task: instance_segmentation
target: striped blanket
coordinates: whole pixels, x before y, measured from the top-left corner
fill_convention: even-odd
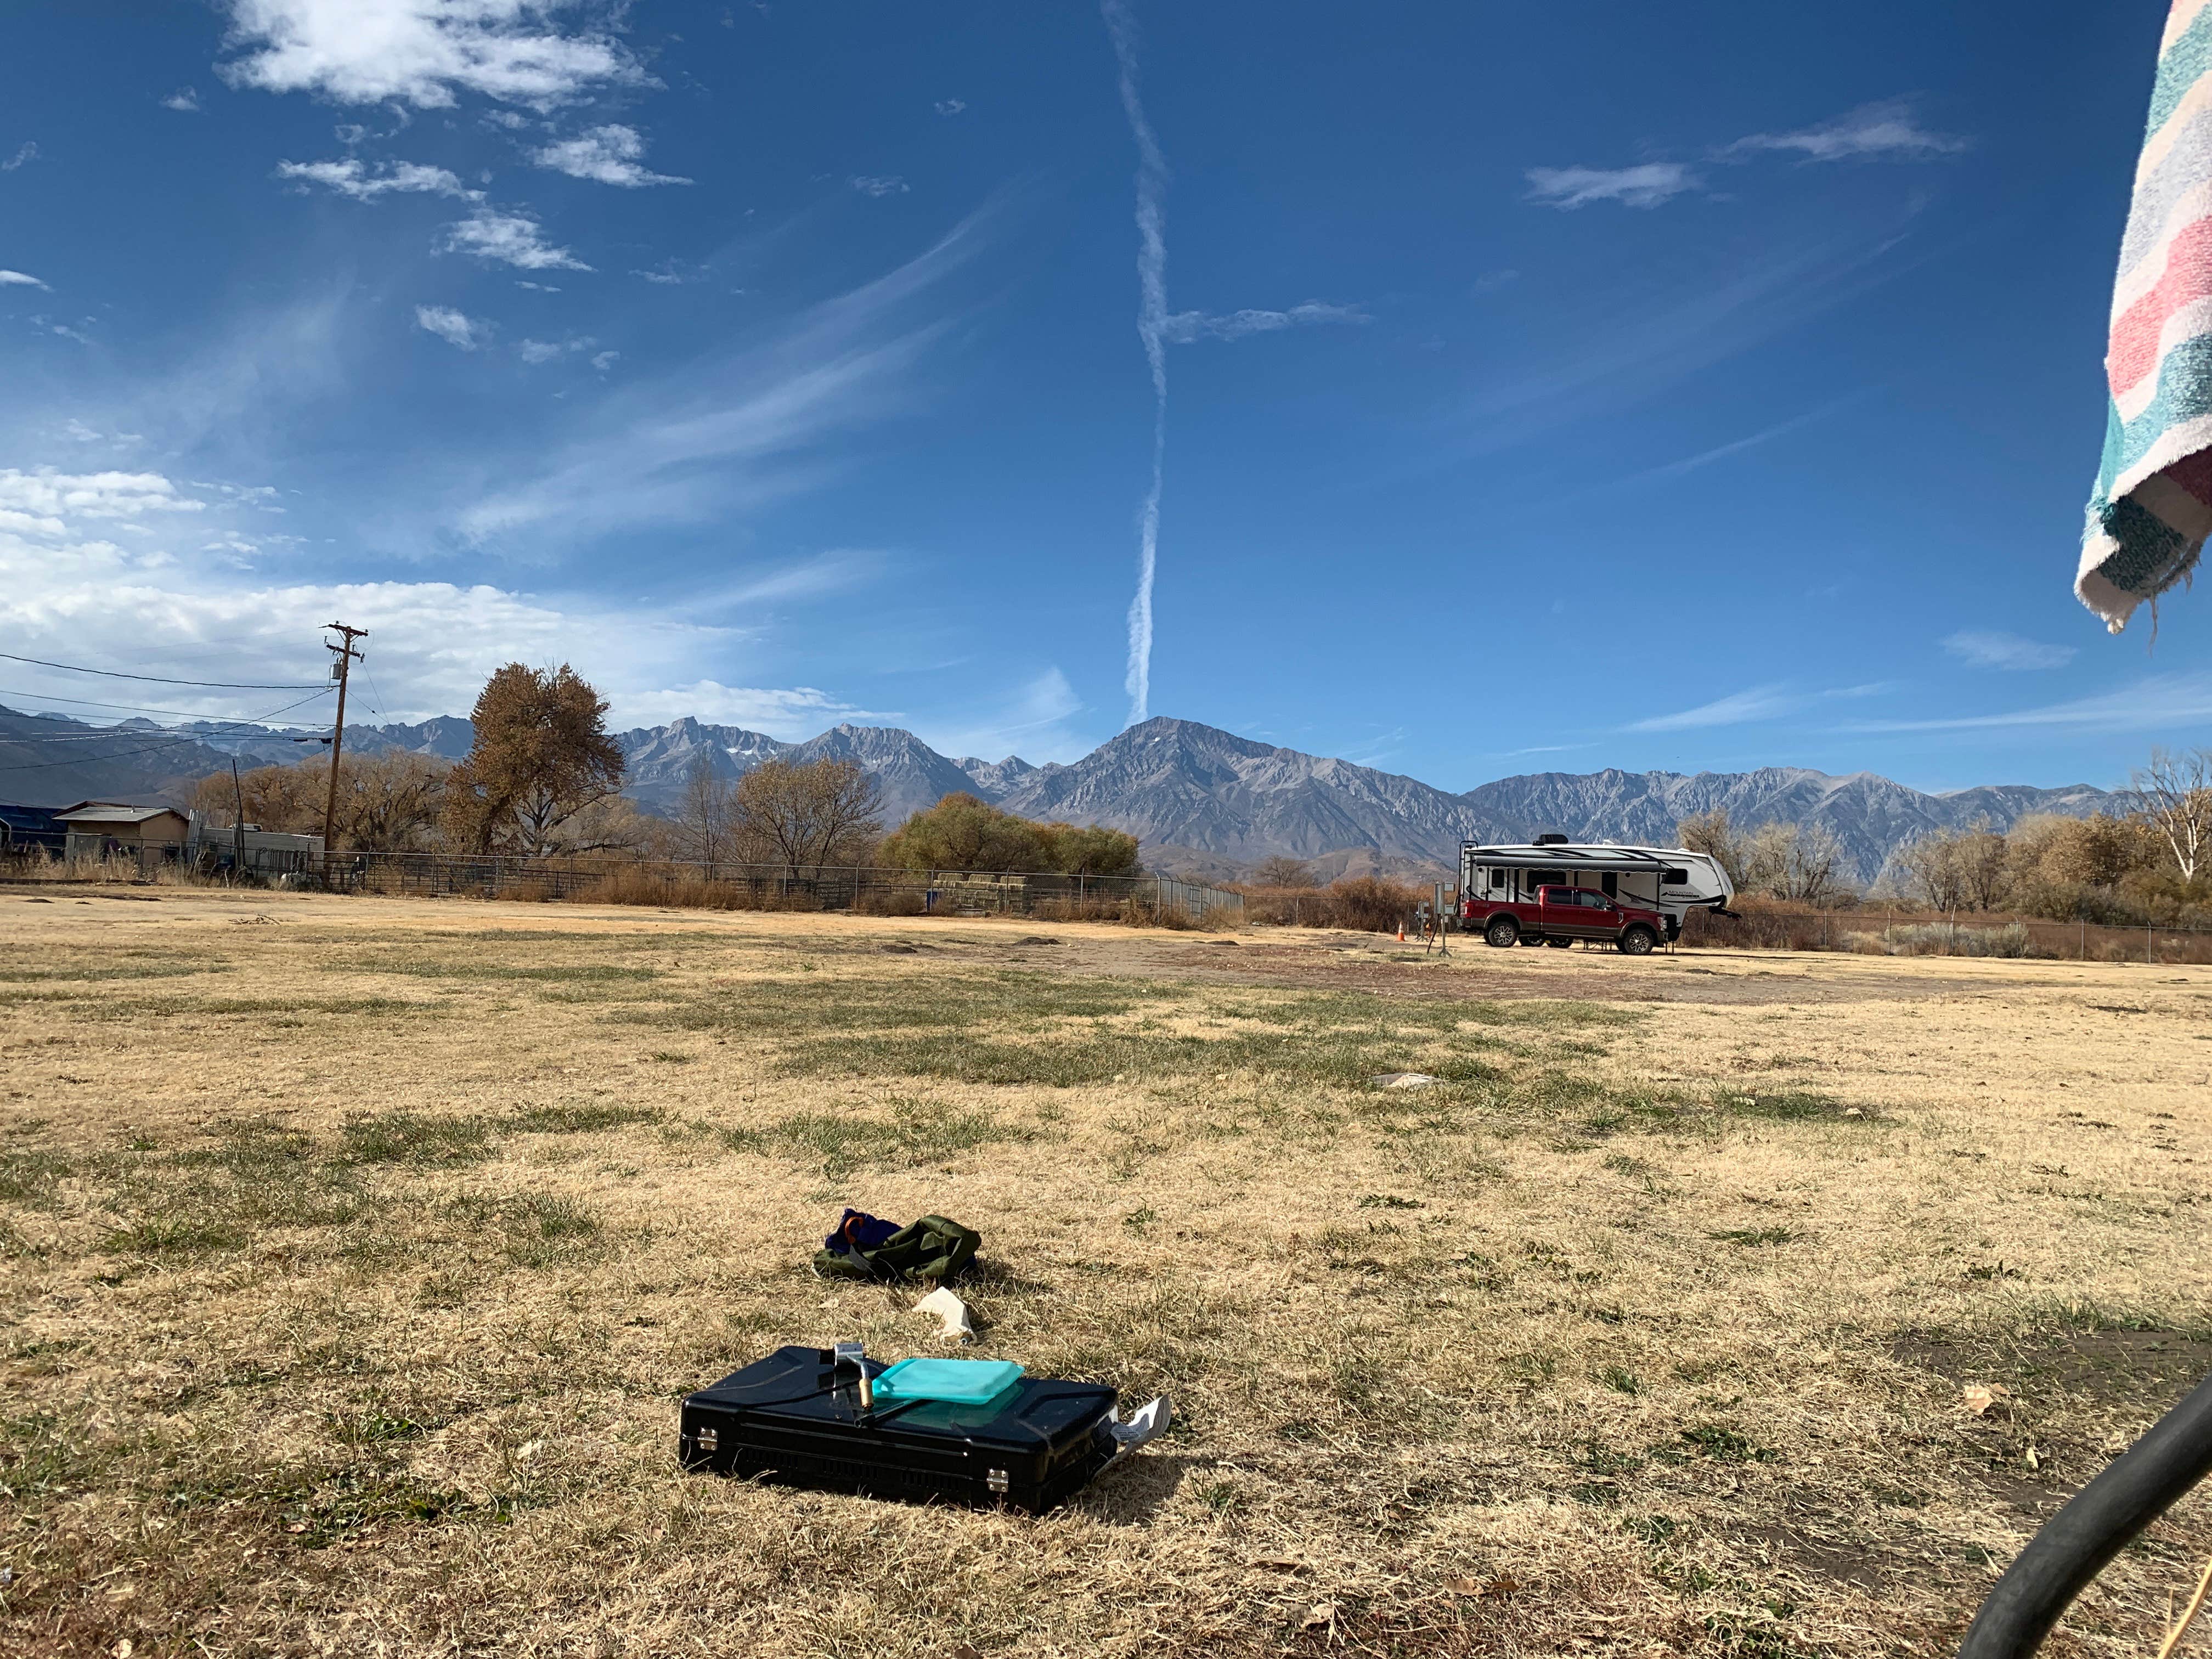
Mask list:
[[[2075,592],[2117,634],[2137,606],[2191,574],[2212,526],[2212,0],[2174,0],[2162,42],[2144,148],[2138,164],[2116,284],[2107,363],[2112,408],[2101,467],[2089,507]]]

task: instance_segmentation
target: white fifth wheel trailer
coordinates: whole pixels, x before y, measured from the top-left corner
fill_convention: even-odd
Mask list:
[[[1565,835],[1544,835],[1530,845],[1494,846],[1464,842],[1461,854],[1462,915],[1471,903],[1532,902],[1540,889],[1550,885],[1588,889],[1656,912],[1664,918],[1668,939],[1679,937],[1684,915],[1698,908],[1724,913],[1735,891],[1726,872],[1711,855],[1677,848],[1569,843]]]

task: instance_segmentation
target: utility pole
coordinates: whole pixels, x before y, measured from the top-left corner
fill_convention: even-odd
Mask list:
[[[325,647],[337,654],[332,672],[338,683],[338,697],[331,744],[331,761],[327,796],[324,834],[326,858],[334,848],[333,837],[349,664],[363,654],[353,647],[355,639],[366,636],[367,631],[335,622],[326,626],[340,635],[341,641],[334,645],[326,641]]]
[[[243,815],[242,787],[240,777],[237,758],[234,754],[231,758],[234,794],[234,865],[232,878],[234,884],[242,879],[245,872],[245,832]]]

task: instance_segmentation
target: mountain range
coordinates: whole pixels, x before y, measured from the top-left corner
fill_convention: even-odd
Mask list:
[[[963,790],[1029,817],[1112,825],[1139,836],[1151,867],[1223,879],[1278,854],[1304,859],[1322,878],[1346,873],[1451,872],[1462,839],[1521,842],[1549,830],[1581,841],[1671,844],[1680,818],[1720,807],[1743,826],[1776,821],[1824,827],[1842,845],[1851,879],[1872,884],[1897,851],[1923,835],[1984,822],[2001,830],[2030,813],[2083,814],[2128,806],[2128,798],[2085,785],[2057,788],[1996,785],[1931,795],[1869,772],[1838,777],[1802,768],[1766,768],[1746,773],[1543,773],[1508,777],[1455,794],[1402,775],[1254,741],[1199,723],[1160,716],[1130,727],[1072,765],[945,757],[900,728],[840,725],[800,744],[688,718],[616,734],[628,762],[626,792],[650,811],[678,812],[692,769],[703,756],[720,776],[733,779],[767,760],[850,759],[877,779],[888,824]],[[179,801],[199,778],[240,763],[285,763],[313,754],[318,732],[199,723],[165,728],[142,719],[108,727],[0,708],[0,799],[55,805],[89,798]],[[472,732],[466,720],[444,716],[418,724],[348,727],[348,753],[412,752],[452,760],[466,754]]]

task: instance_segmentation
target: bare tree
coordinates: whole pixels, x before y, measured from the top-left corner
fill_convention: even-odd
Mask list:
[[[709,864],[729,856],[729,823],[732,809],[732,793],[728,781],[717,769],[712,751],[702,751],[693,761],[686,774],[686,788],[678,823],[686,856]]]
[[[428,756],[394,751],[348,759],[341,771],[335,828],[337,840],[344,848],[373,852],[405,850],[421,846],[439,818],[448,768],[447,763]],[[246,821],[268,831],[320,834],[327,789],[327,757],[300,764],[258,768],[246,773],[235,789],[228,770],[202,780],[192,803],[212,823],[229,825],[237,818],[238,797],[243,795]]]
[[[1738,890],[1749,890],[1747,840],[1732,827],[1726,808],[1717,807],[1707,812],[1693,815],[1679,822],[1676,838],[1682,849],[1712,856]]]
[[[1741,889],[1794,902],[1819,905],[1835,902],[1846,890],[1841,873],[1845,854],[1836,837],[1822,825],[1770,822],[1735,842],[1741,873],[1737,878]]]
[[[1955,836],[1938,834],[1923,836],[1895,854],[1893,860],[1908,891],[1940,910],[1955,910],[1965,902],[1967,891]]]
[[[879,786],[862,768],[852,762],[824,759],[802,765],[780,761],[769,762],[745,774],[737,786],[732,817],[739,838],[760,842],[793,877],[810,871],[817,875],[827,864],[856,861],[881,833]]]
[[[2212,751],[2199,748],[2180,756],[2160,747],[2153,749],[2149,765],[2133,773],[2133,786],[2144,802],[2143,813],[2165,842],[2185,882],[2193,881],[2198,863],[2212,837]]]
[[[1264,860],[1256,866],[1253,877],[1254,884],[1261,887],[1286,889],[1315,889],[1319,884],[1306,862],[1293,857],[1277,855]]]
[[[2007,837],[1991,830],[1985,820],[1979,820],[1954,837],[1954,856],[1964,902],[1976,910],[1989,911],[2002,908],[2011,893],[2011,875]]]

